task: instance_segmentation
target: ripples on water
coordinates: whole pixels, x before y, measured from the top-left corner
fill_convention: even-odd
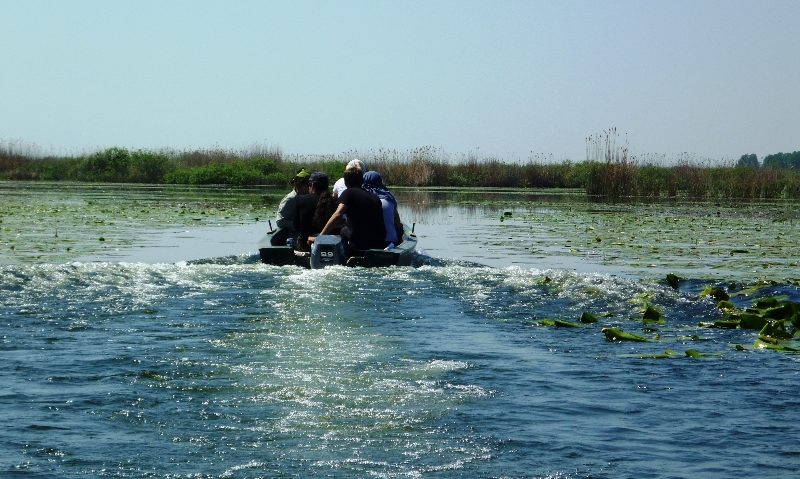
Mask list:
[[[697,298],[698,283],[678,292],[656,282],[563,271],[481,267],[423,260],[421,267],[375,270],[336,268],[317,271],[265,266],[246,255],[188,264],[74,263],[59,265],[12,265],[0,267],[2,390],[0,394],[0,475],[6,477],[170,477],[175,478],[354,477],[786,477],[800,466],[799,428],[793,416],[798,370],[797,356],[758,351],[736,352],[730,344],[752,344],[753,334],[735,330],[698,330],[697,322],[719,317],[712,302]],[[669,321],[657,343],[618,344],[605,341],[598,324],[578,329],[553,329],[537,326],[542,318],[575,321],[585,309],[610,313],[603,323],[630,329],[644,299],[663,308]],[[707,359],[638,360],[634,355],[665,350],[693,348],[720,355]],[[775,291],[798,299],[796,288],[775,286]]]

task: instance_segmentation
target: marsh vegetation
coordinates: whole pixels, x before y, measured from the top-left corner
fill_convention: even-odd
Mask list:
[[[330,177],[338,177],[349,160],[356,157],[365,161],[369,168],[380,171],[388,183],[394,186],[425,187],[566,188],[581,189],[591,196],[610,199],[639,198],[676,198],[711,199],[734,198],[763,199],[800,199],[800,171],[793,162],[797,153],[771,155],[760,165],[754,155],[744,155],[740,162],[720,165],[685,154],[677,158],[653,156],[633,157],[626,144],[619,141],[617,131],[612,129],[587,139],[586,158],[582,162],[558,161],[550,155],[532,155],[525,161],[508,161],[492,156],[483,156],[476,152],[453,156],[433,147],[423,147],[405,151],[386,149],[345,152],[337,155],[289,156],[274,148],[255,146],[242,150],[207,149],[182,151],[166,150],[132,150],[116,147],[85,154],[50,156],[40,154],[37,149],[14,143],[0,144],[0,179],[15,180],[247,186],[252,185],[286,185],[299,167],[327,172]]]

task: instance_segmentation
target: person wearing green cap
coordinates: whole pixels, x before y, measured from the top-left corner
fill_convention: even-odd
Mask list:
[[[287,240],[291,239],[294,243],[297,233],[294,227],[294,220],[296,209],[296,199],[297,195],[304,195],[309,193],[309,179],[311,175],[305,168],[301,168],[291,181],[292,189],[281,201],[278,207],[278,217],[276,223],[278,229],[272,236],[270,241],[273,246],[287,245]]]

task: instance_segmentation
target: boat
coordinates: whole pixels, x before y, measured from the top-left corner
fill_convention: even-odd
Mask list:
[[[270,241],[271,237],[275,232],[270,221],[270,230],[264,238],[259,241],[259,250],[260,258],[263,263],[278,266],[294,265],[312,269],[319,269],[334,265],[343,265],[355,267],[370,267],[411,266],[416,253],[417,238],[414,229],[415,224],[410,228],[404,224],[402,242],[383,249],[370,249],[357,252],[348,257],[345,253],[344,244],[340,235],[318,235],[310,252],[298,251],[291,245],[285,245],[273,246]]]

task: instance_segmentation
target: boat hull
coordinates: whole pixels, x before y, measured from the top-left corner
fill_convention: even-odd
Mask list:
[[[335,264],[358,267],[374,267],[407,266],[412,265],[416,252],[417,239],[415,234],[404,227],[403,242],[391,249],[369,249],[347,258],[338,254],[333,254],[320,260],[319,257],[313,258],[311,253],[295,251],[292,246],[272,246],[269,241],[269,234],[260,242],[259,249],[260,258],[263,263],[278,266],[293,265],[308,268],[318,269],[326,266]],[[325,235],[325,243],[334,244],[341,241],[339,236],[331,235]]]

